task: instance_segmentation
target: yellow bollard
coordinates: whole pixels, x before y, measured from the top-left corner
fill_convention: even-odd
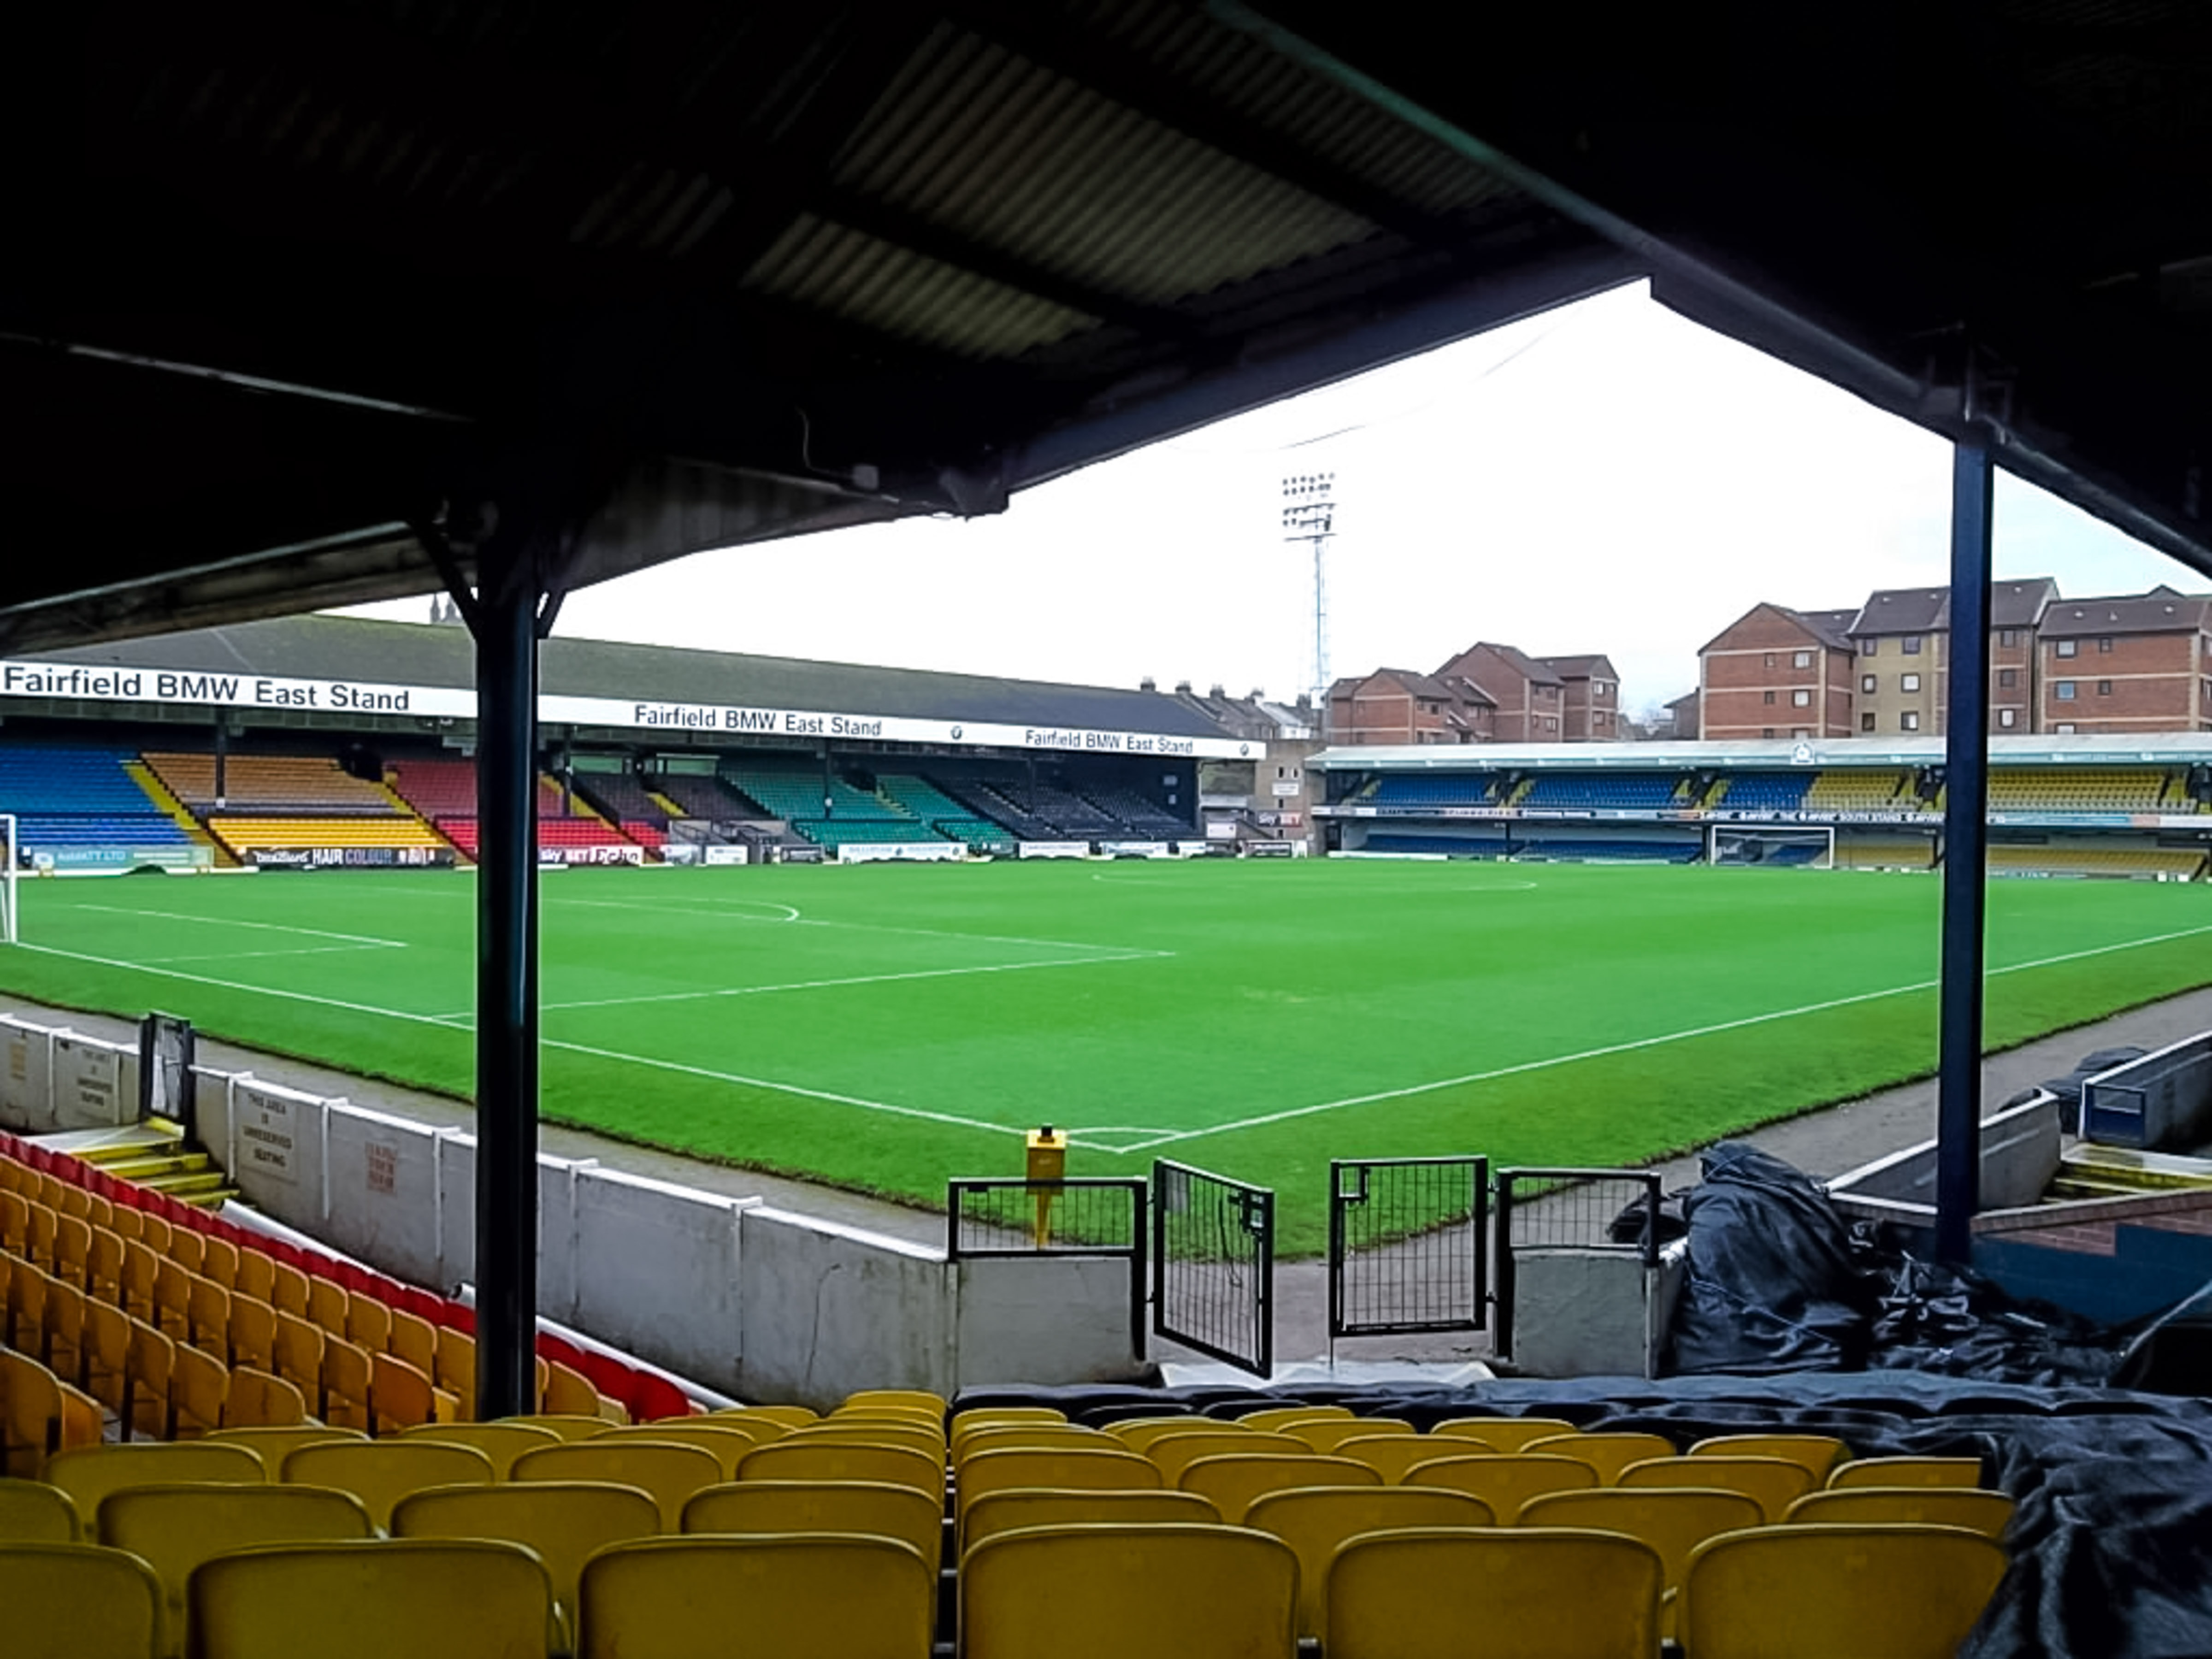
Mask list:
[[[1032,1183],[1057,1183],[1064,1179],[1066,1141],[1065,1134],[1056,1133],[1052,1125],[1046,1125],[1025,1136],[1026,1177]],[[1041,1188],[1035,1194],[1035,1219],[1033,1228],[1033,1247],[1042,1250],[1049,1243],[1051,1212],[1059,1194],[1057,1185]]]

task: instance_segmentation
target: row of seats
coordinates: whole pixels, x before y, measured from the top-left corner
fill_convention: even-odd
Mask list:
[[[240,754],[227,756],[222,770],[222,802],[234,809],[305,812],[318,816],[337,814],[400,815],[400,810],[379,784],[349,775],[332,759],[321,757]],[[218,806],[216,758],[212,754],[148,750],[143,759],[167,789],[186,805],[203,811]]]
[[[958,1577],[960,1650],[966,1659],[1122,1659],[1129,1654],[1172,1653],[1196,1659],[1291,1653],[1302,1589],[1325,1607],[1320,1650],[1330,1659],[1405,1659],[1478,1651],[1498,1658],[1648,1659],[1657,1653],[1665,1565],[1653,1546],[1611,1530],[1392,1525],[1345,1539],[1316,1575],[1287,1540],[1257,1528],[1164,1522],[1140,1527],[1085,1524],[1032,1528],[987,1540],[963,1561]],[[928,1659],[939,1587],[913,1546],[878,1533],[777,1533],[644,1539],[602,1546],[578,1571],[572,1642],[580,1659],[644,1659],[726,1651],[804,1654],[813,1659]],[[550,1564],[528,1547],[496,1540],[410,1538],[266,1545],[213,1555],[187,1573],[183,1614],[200,1659],[274,1659],[310,1651],[333,1659],[400,1653],[521,1658],[566,1646]],[[1943,1527],[1839,1525],[1729,1531],[1691,1553],[1675,1609],[1688,1659],[1873,1652],[1899,1659],[1954,1654],[2006,1570],[2002,1551],[1978,1535]],[[158,1571],[137,1553],[105,1545],[0,1546],[0,1587],[27,1659],[149,1659],[163,1650],[167,1594]],[[144,1530],[143,1514],[118,1508],[118,1526]]]
[[[2189,811],[2190,804],[2168,772],[2156,768],[2113,769],[2035,768],[1992,769],[1988,785],[1990,805],[1996,810],[2026,810],[2136,811]]]
[[[1898,771],[1825,770],[1817,775],[1803,795],[1803,809],[1814,811],[1913,811],[1917,801],[1911,791],[1911,774]]]
[[[23,1233],[9,1248],[42,1270],[95,1296],[99,1287],[114,1283],[99,1234],[146,1244],[161,1266],[203,1277],[296,1317],[317,1317],[334,1331],[359,1322],[380,1339],[387,1324],[406,1333],[424,1323],[440,1332],[445,1376],[419,1364],[422,1349],[394,1351],[453,1393],[457,1411],[472,1410],[474,1312],[465,1305],[334,1258],[263,1236],[64,1155],[0,1133],[0,1191],[24,1201],[23,1208],[0,1195],[0,1243],[16,1238],[8,1218],[21,1214]],[[567,1400],[644,1419],[686,1414],[691,1407],[681,1390],[652,1373],[541,1332],[538,1351],[551,1369],[549,1382]],[[204,1310],[216,1305],[203,1291]],[[53,1217],[50,1236],[41,1212]]]
[[[1577,774],[1538,773],[1517,795],[1513,804],[1524,808],[1657,810],[1686,804],[1674,777],[1662,775]]]
[[[383,1442],[297,1431],[238,1434],[252,1457],[217,1443],[110,1448],[58,1457],[36,1542],[9,1545],[9,1513],[38,1510],[0,1487],[0,1597],[32,1631],[48,1615],[78,1644],[56,1593],[15,1601],[7,1592],[108,1556],[106,1597],[139,1611],[112,1647],[54,1646],[52,1652],[147,1655],[190,1641],[208,1659],[252,1659],[270,1651],[388,1652],[425,1604],[441,1610],[406,1651],[653,1655],[717,1651],[741,1630],[749,1650],[920,1657],[931,1650],[945,1474],[951,1472],[960,1647],[969,1656],[1290,1653],[1295,1636],[1319,1638],[1327,1657],[1481,1651],[1651,1656],[1670,1626],[1690,1657],[1875,1651],[1902,1659],[1952,1652],[2003,1572],[2002,1494],[1861,1485],[1866,1480],[1972,1478],[1974,1460],[1857,1460],[1828,1436],[1727,1436],[1681,1456],[1699,1485],[1597,1485],[1659,1437],[1584,1434],[1553,1419],[1463,1419],[1418,1436],[1408,1423],[1291,1406],[1242,1419],[1139,1418],[1082,1430],[1048,1407],[946,1414],[935,1395],[878,1389],[819,1419],[801,1407],[750,1407],[673,1424],[619,1428],[593,1418],[424,1427]],[[1561,1443],[1583,1454],[1584,1480],[1500,1506],[1450,1485],[1389,1484],[1346,1449],[1425,1441],[1433,1449],[1515,1447],[1447,1456],[1449,1462],[1578,1462],[1536,1449]],[[1715,1476],[1754,1444],[1824,1490],[1795,1501],[1784,1526]],[[1224,1465],[1303,1461],[1307,1481],[1252,1492],[1218,1485]],[[489,1551],[520,1545],[535,1567],[501,1627]],[[358,1594],[405,1607],[398,1622],[359,1612],[382,1645],[350,1647]],[[281,1450],[281,1479],[301,1499],[271,1497],[264,1452]],[[450,1580],[474,1570],[478,1594],[462,1616]],[[454,1646],[454,1620],[491,1640]],[[310,1534],[345,1542],[269,1547]],[[651,1593],[616,1595],[634,1572]],[[441,1557],[432,1538],[471,1547]]]
[[[190,836],[150,799],[126,768],[134,757],[128,751],[101,746],[32,744],[0,744],[0,811],[15,815],[19,850],[33,854],[82,848],[145,847],[167,848],[190,844]]]
[[[1990,869],[2029,871],[2089,876],[2164,876],[2174,879],[2194,879],[2204,872],[2208,856],[2203,849],[2168,848],[2116,848],[2078,846],[2045,847],[1998,845],[1988,848],[1988,863]]]

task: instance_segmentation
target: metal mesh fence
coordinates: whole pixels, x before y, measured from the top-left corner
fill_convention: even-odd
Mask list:
[[[1262,1376],[1271,1370],[1273,1342],[1273,1194],[1165,1160],[1153,1166],[1154,1251],[1158,1283],[1153,1323],[1158,1334]]]
[[[1636,1255],[1649,1267],[1657,1264],[1661,1177],[1650,1172],[1583,1168],[1522,1168],[1500,1171],[1497,1183],[1496,1346],[1501,1355],[1512,1352],[1517,1256],[1540,1250],[1601,1250]]]
[[[1051,1182],[1001,1179],[956,1180],[950,1183],[948,1253],[952,1258],[1039,1254],[1124,1255],[1144,1252],[1145,1184],[1140,1179],[1080,1178]]]
[[[1330,1333],[1334,1336],[1480,1329],[1484,1324],[1487,1240],[1486,1160],[1480,1158],[1338,1161],[1332,1164],[1330,1229]]]

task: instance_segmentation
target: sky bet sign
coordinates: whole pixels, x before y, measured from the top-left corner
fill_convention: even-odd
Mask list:
[[[751,706],[702,705],[546,695],[538,699],[540,720],[556,724],[708,732],[739,739],[750,735],[1073,750],[1172,757],[1233,757],[1248,748],[1230,738],[1196,738],[1139,732],[1029,726]],[[54,698],[93,702],[404,714],[447,719],[474,719],[476,698],[471,690],[210,673],[119,665],[83,666],[25,661],[0,661],[0,697]]]

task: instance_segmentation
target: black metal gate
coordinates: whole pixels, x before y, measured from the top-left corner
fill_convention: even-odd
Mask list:
[[[1129,1320],[1132,1352],[1140,1358],[1146,1352],[1145,1309],[1147,1289],[1146,1183],[1139,1177],[1032,1181],[1018,1178],[962,1178],[948,1182],[948,1260],[1041,1255],[1083,1255],[1124,1259],[1129,1263]]]
[[[1328,1272],[1330,1337],[1477,1330],[1485,1328],[1488,1226],[1488,1162],[1481,1156],[1332,1161],[1329,1202]]]
[[[1545,1249],[1602,1250],[1639,1255],[1647,1269],[1658,1264],[1662,1177],[1650,1170],[1571,1168],[1517,1168],[1501,1170],[1497,1182],[1496,1352],[1503,1357],[1512,1354],[1516,1253]]]
[[[1273,1192],[1166,1160],[1158,1160],[1152,1174],[1153,1253],[1157,1278],[1153,1329],[1160,1336],[1263,1376],[1273,1369],[1274,1198]]]

